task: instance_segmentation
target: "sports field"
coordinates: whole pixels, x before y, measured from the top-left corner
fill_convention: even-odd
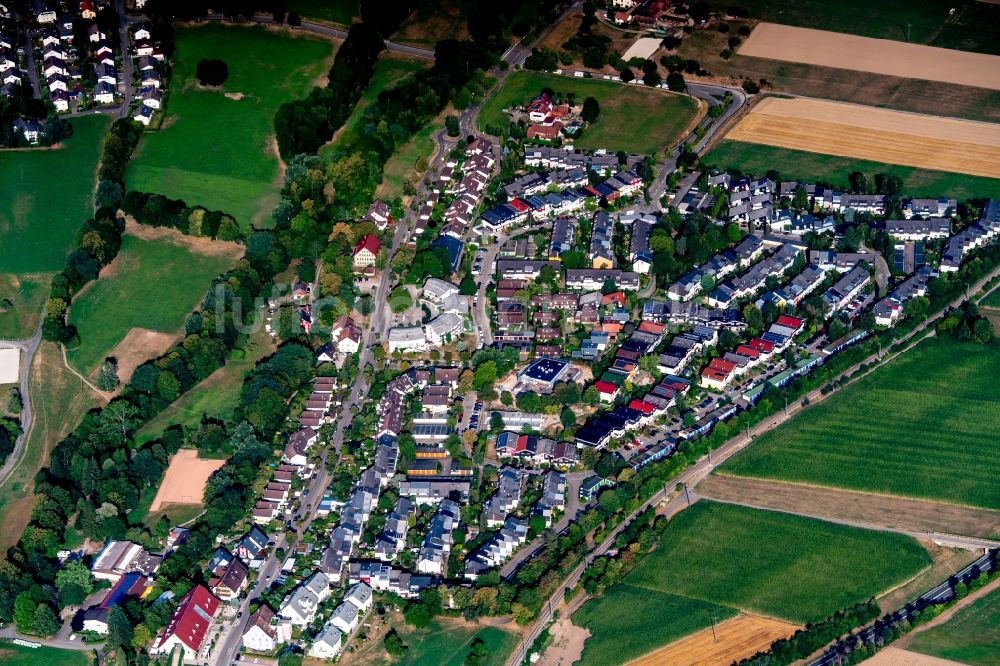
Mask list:
[[[596,97],[600,106],[600,117],[574,144],[581,148],[601,148],[648,154],[655,154],[671,147],[680,140],[697,115],[697,104],[692,98],[642,86],[634,86],[597,79],[572,78],[537,72],[519,71],[510,76],[503,85],[483,106],[478,122],[480,128],[506,126],[510,119],[502,109],[527,103],[545,88],[564,94],[575,94],[578,105],[588,96]]]
[[[997,408],[996,378],[1000,375],[1000,346],[987,347],[937,338],[926,341],[886,366],[793,417],[788,423],[765,435],[722,466],[721,474],[776,479],[942,501],[1000,510],[1000,412]]]
[[[954,172],[992,178],[1000,177],[1000,125],[906,113],[866,106],[810,99],[770,97],[760,102],[726,135],[728,139],[839,156],[892,163],[927,169]]]
[[[148,358],[163,350],[124,350],[115,348],[134,329],[148,329],[156,333],[173,335],[179,332],[187,315],[199,305],[214,278],[228,269],[236,260],[235,253],[225,244],[220,244],[225,251],[194,253],[188,247],[165,240],[145,240],[126,233],[119,256],[102,272],[101,277],[74,299],[68,321],[77,327],[81,341],[80,346],[68,352],[68,360],[85,375],[96,369],[113,350],[127,354],[133,351]]]
[[[942,624],[927,629],[915,634],[906,646],[908,650],[955,661],[972,666],[995,666],[1000,663],[1000,587],[983,597],[956,611],[952,617]]]
[[[314,85],[325,85],[325,77],[335,48],[333,43],[308,37],[303,33],[277,33],[261,27],[242,27],[215,24],[177,28],[176,37],[177,50],[173,64],[173,85],[162,130],[145,134],[127,171],[128,188],[154,192],[232,214],[242,227],[271,225],[270,213],[277,201],[280,165],[273,133],[273,118],[280,104],[306,95]],[[198,61],[208,58],[224,59],[229,70],[229,79],[218,89],[202,89],[194,75]]]
[[[584,644],[581,666],[597,666],[616,663],[625,663],[712,625],[735,616],[736,610],[707,602],[658,591],[649,590],[622,583],[607,590],[603,596],[586,602],[572,617],[573,623],[588,630],[591,634]],[[621,639],[624,635],[630,638],[626,641]]]
[[[44,645],[36,648],[30,648],[15,644],[6,639],[0,639],[0,662],[7,666],[90,666],[93,662],[93,657],[91,651],[70,650],[53,648]]]
[[[677,515],[668,526],[659,548],[641,561],[625,580],[627,584],[659,592],[675,594],[802,624],[822,619],[835,611],[887,591],[931,564],[931,558],[915,540],[896,534],[863,530],[798,516],[705,501],[700,501]]]
[[[772,0],[745,0],[739,4],[748,10],[752,19],[784,24],[947,48],[987,53],[1000,54],[1000,7],[976,0],[882,0],[875,2],[864,0],[799,0],[795,3]]]
[[[376,63],[371,80],[342,128],[334,135],[334,139],[320,150],[320,154],[327,155],[339,147],[348,145],[356,138],[363,125],[365,111],[377,98],[382,91],[391,87],[411,74],[429,67],[430,61],[404,57],[390,51],[383,51]]]
[[[164,477],[150,506],[150,512],[156,512],[166,505],[178,504],[193,505],[200,505],[203,500],[204,489],[210,476],[225,464],[225,460],[199,458],[198,451],[191,449],[182,449],[172,456]]]
[[[703,165],[738,169],[747,173],[762,174],[771,169],[778,170],[782,180],[798,180],[806,182],[825,182],[844,188],[848,187],[848,175],[853,171],[860,171],[870,176],[880,173],[898,176],[903,184],[903,190],[907,195],[919,197],[938,197],[947,194],[960,200],[977,197],[988,197],[1000,190],[1000,179],[985,178],[852,158],[836,156],[727,139],[722,141],[701,159]]]
[[[737,51],[741,55],[830,67],[895,76],[931,80],[976,87],[1000,89],[997,70],[1000,65],[1000,56],[960,51],[820,30],[769,23],[760,23]]]

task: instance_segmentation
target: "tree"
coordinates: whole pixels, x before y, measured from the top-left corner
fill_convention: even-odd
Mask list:
[[[149,628],[144,624],[139,623],[134,629],[132,641],[132,647],[137,650],[143,650],[149,645],[153,638],[153,634]]]
[[[301,18],[297,12],[289,11],[287,18],[287,24],[292,27],[299,27],[301,24]]]
[[[389,306],[393,313],[400,313],[405,311],[413,305],[413,301],[408,290],[403,285],[399,285],[390,292],[388,299]]]
[[[626,67],[621,71],[620,76],[621,81],[626,83],[631,82],[635,78],[634,74],[631,69]]]
[[[113,391],[117,388],[119,381],[116,364],[110,360],[106,360],[101,367],[97,381],[97,385],[100,390],[108,392]]]
[[[32,632],[37,635],[42,636],[51,636],[57,633],[60,629],[61,625],[53,610],[48,604],[40,603],[36,607],[34,612]]]
[[[391,629],[386,635],[383,640],[383,644],[386,651],[390,656],[396,657],[400,657],[405,654],[407,647],[395,629]]]
[[[480,391],[487,387],[491,387],[496,381],[498,377],[497,363],[491,359],[479,365],[474,374],[473,387],[476,391]]]
[[[658,72],[654,69],[645,73],[643,77],[643,83],[648,86],[653,87],[657,87],[661,84],[662,80]]]
[[[571,408],[565,407],[560,414],[560,423],[566,428],[571,428],[575,426],[577,421],[575,414]]]
[[[121,606],[112,606],[110,611],[108,611],[108,646],[115,648],[128,648],[132,646],[133,632],[132,625]]]
[[[101,180],[97,189],[95,200],[98,207],[103,207],[116,208],[120,205],[123,195],[123,190],[121,184],[117,182],[109,180]]]
[[[78,561],[72,561],[64,564],[56,575],[55,583],[59,592],[60,600],[63,605],[81,605],[86,597],[93,591],[93,577],[85,565]]]
[[[670,73],[667,78],[667,83],[669,90],[676,92],[684,92],[686,88],[685,80],[683,76],[680,72],[675,71]]]
[[[229,73],[228,67],[224,61],[216,59],[201,59],[196,66],[196,75],[201,85],[217,87],[222,85],[228,78]]]
[[[459,293],[464,296],[472,296],[476,295],[477,291],[476,283],[471,277],[467,275],[461,281],[459,285]]]
[[[117,438],[123,446],[128,442],[131,432],[139,423],[138,415],[139,411],[130,401],[119,399],[108,404],[100,414],[98,421],[98,428],[102,435],[109,439]]]
[[[405,612],[405,618],[407,623],[415,627],[420,628],[426,627],[430,624],[432,617],[431,611],[427,605],[423,603],[416,603],[409,606]]]
[[[593,123],[598,120],[600,113],[600,106],[598,100],[590,95],[584,101],[581,113],[581,118],[588,123]]]
[[[743,315],[749,329],[755,334],[760,332],[763,328],[763,319],[761,311],[755,304],[750,303],[745,306],[743,310]]]
[[[445,126],[449,137],[456,137],[460,136],[461,132],[458,116],[448,115],[445,120]]]
[[[800,210],[807,209],[809,205],[808,195],[805,187],[801,186],[796,188],[792,202],[792,206]]]
[[[470,647],[470,651],[467,655],[464,662],[465,666],[481,666],[486,663],[489,652],[486,643],[482,639],[477,637],[473,641]]]
[[[33,632],[36,604],[30,591],[26,590],[17,595],[14,605],[13,614],[13,619],[18,632],[24,634],[29,634]]]

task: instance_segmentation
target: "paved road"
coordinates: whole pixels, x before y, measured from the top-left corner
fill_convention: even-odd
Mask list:
[[[561,534],[576,517],[582,508],[580,503],[579,490],[582,483],[585,479],[593,475],[591,471],[567,473],[567,501],[562,518],[530,543],[523,547],[509,560],[504,564],[499,573],[502,578],[507,579],[516,573],[522,563],[534,557],[537,552],[543,548],[547,539],[550,534]]]
[[[119,34],[122,63],[122,75],[124,80],[123,95],[123,102],[117,110],[117,116],[122,119],[128,115],[129,106],[135,95],[134,84],[134,65],[130,49],[130,36],[128,30],[130,22],[126,13],[124,0],[116,0],[116,10],[119,16]]]
[[[31,339],[19,341],[0,341],[0,348],[16,348],[21,351],[19,385],[23,407],[20,417],[22,433],[17,439],[13,450],[0,470],[0,488],[4,485],[11,474],[20,464],[24,456],[26,442],[34,422],[34,414],[32,410],[29,387],[30,383],[30,370],[33,357],[42,338],[42,322]]]
[[[25,42],[25,52],[27,72],[32,88],[34,98],[41,99],[41,88],[39,80],[38,69],[35,62],[34,51],[34,46],[31,33],[26,24],[23,31]]]
[[[7,638],[19,638],[23,640],[35,642],[48,646],[58,648],[90,652],[98,648],[93,645],[89,645],[84,643],[80,640],[71,641],[52,638],[48,639],[31,636],[25,636],[18,633],[13,625],[0,629],[0,637]]]
[[[647,508],[670,498],[670,492],[679,484],[691,489],[718,466],[750,445],[756,437],[782,424],[804,408],[803,404],[813,405],[836,393],[823,394],[819,388],[787,405],[788,406],[732,438],[675,477],[665,483],[664,488],[651,497],[614,529],[605,540],[590,551],[585,561],[575,568],[547,602],[539,616],[524,637],[507,662],[508,666],[515,666],[522,661],[531,645],[552,619],[554,611],[563,605],[563,589],[575,586],[582,576],[587,563],[607,552],[620,532]],[[842,372],[840,377],[848,377],[858,371],[862,365],[870,365],[864,374],[866,376],[896,356],[910,350],[910,346],[894,355],[873,354]],[[970,286],[970,293],[978,292],[991,280],[1000,274],[1000,267]],[[896,342],[898,344],[912,339],[928,327],[931,320],[927,320]],[[958,307],[964,299],[964,294],[948,303],[948,308]],[[673,497],[672,502],[677,503],[679,498]]]

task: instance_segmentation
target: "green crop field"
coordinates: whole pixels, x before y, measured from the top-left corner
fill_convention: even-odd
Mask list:
[[[292,0],[287,3],[288,11],[294,11],[304,18],[312,19],[344,26],[350,26],[353,18],[360,15],[360,0]]]
[[[586,602],[573,616],[573,623],[588,630],[591,634],[585,644],[580,666],[602,666],[606,664],[625,663],[696,632],[736,615],[735,610],[706,602],[619,583],[607,590],[603,596]],[[622,640],[622,636],[628,636],[629,640]]]
[[[0,662],[7,666],[90,666],[93,662],[92,652],[86,651],[59,649],[46,646],[31,648],[15,644],[7,640],[0,640]]]
[[[974,666],[995,666],[1000,663],[1000,589],[994,589],[992,592],[957,611],[953,617],[944,623],[915,634],[907,649],[917,652]]]
[[[594,124],[586,129],[574,144],[581,148],[602,148],[649,154],[659,153],[677,143],[697,113],[697,104],[692,98],[646,87],[634,86],[598,79],[572,78],[545,73],[523,71],[512,74],[503,85],[483,106],[478,122],[480,128],[505,126],[509,119],[502,109],[528,102],[546,87],[557,93],[574,94],[579,105],[588,96],[594,97],[600,103],[600,116]]]
[[[720,473],[759,478],[769,478],[873,492],[930,499],[1000,510],[1000,412],[997,408],[996,376],[1000,375],[1000,344],[987,347],[933,338],[868,376],[793,417],[788,423],[760,437],[753,445],[724,464]]]
[[[790,25],[928,45],[945,48],[1000,54],[1000,8],[978,0],[922,0],[918,3],[907,0],[881,0],[877,2],[862,0],[800,0],[796,2],[781,2],[774,0],[748,0],[739,4],[749,11],[751,18]]]
[[[623,581],[631,586],[680,595],[802,624],[822,619],[835,611],[887,591],[931,564],[931,558],[915,540],[897,534],[863,530],[798,516],[705,501],[701,501],[677,515],[669,525],[658,549],[643,559]]]
[[[782,180],[819,181],[846,188],[850,171],[860,171],[871,176],[877,173],[885,173],[898,176],[903,182],[903,191],[907,196],[926,197],[952,196],[961,201],[968,198],[995,196],[1000,190],[1000,180],[868,161],[730,140],[723,140],[701,159],[702,165],[738,169],[744,172],[763,175],[769,169],[777,169]]]
[[[177,49],[173,66],[173,85],[162,130],[145,134],[127,172],[128,188],[154,192],[232,214],[242,226],[269,226],[278,191],[279,161],[273,135],[273,118],[280,104],[306,95],[325,72],[335,47],[330,42],[309,38],[300,32],[293,38],[258,27],[241,27],[214,24],[179,28],[176,34]],[[224,59],[229,70],[229,79],[218,89],[202,89],[194,75],[198,61],[208,58]]]
[[[61,270],[78,229],[93,213],[93,195],[96,184],[96,172],[102,140],[110,122],[105,115],[94,115],[71,119],[74,135],[60,148],[17,151],[4,151],[0,159],[4,176],[0,181],[0,273],[26,273],[53,272]]]
[[[431,66],[429,61],[407,58],[388,51],[384,51],[377,62],[371,80],[342,129],[335,135],[335,139],[320,150],[321,154],[328,155],[338,148],[349,144],[356,138],[364,119],[364,112],[377,98],[379,93],[391,87],[411,74]]]
[[[187,314],[197,307],[206,293],[213,278],[228,269],[234,262],[233,255],[211,256],[193,253],[187,249],[163,240],[149,241],[125,234],[120,254],[111,265],[110,273],[96,281],[76,298],[72,304],[69,321],[77,327],[81,340],[80,346],[68,352],[68,358],[75,367],[85,374],[97,368],[132,328],[143,328],[171,334],[180,330]]]

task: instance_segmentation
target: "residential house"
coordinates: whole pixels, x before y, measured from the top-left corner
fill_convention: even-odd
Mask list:
[[[273,653],[279,645],[288,642],[291,638],[291,627],[289,623],[281,621],[269,606],[263,604],[250,616],[242,636],[242,643],[245,649],[253,652],[264,653]]]
[[[353,251],[353,263],[354,267],[359,268],[374,266],[376,262],[380,248],[380,242],[375,234],[367,234],[360,240],[359,240]]]
[[[169,654],[179,648],[182,656],[186,660],[197,659],[208,630],[219,607],[219,601],[201,584],[191,590],[181,599],[164,632],[154,641],[150,654]]]

